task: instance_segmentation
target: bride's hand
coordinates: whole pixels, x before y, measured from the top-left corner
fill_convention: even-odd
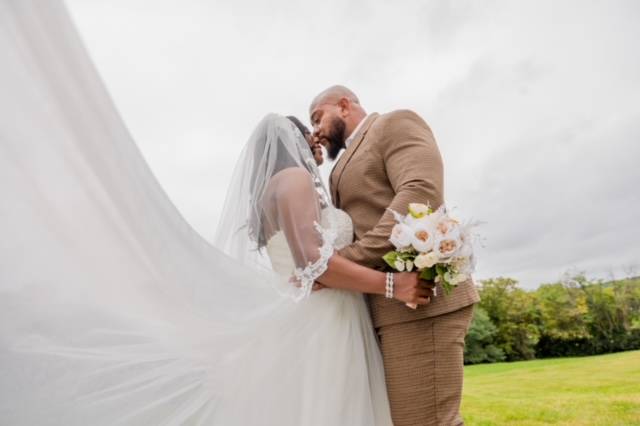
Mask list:
[[[318,291],[327,287],[323,284],[317,281],[313,283],[312,291]]]
[[[403,302],[409,305],[425,305],[429,303],[433,294],[434,283],[420,280],[417,273],[411,273],[403,272],[403,273],[394,273],[394,298]]]

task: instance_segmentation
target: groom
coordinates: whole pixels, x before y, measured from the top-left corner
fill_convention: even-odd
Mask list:
[[[384,114],[367,114],[354,93],[344,86],[333,86],[320,93],[311,103],[309,111],[315,139],[324,145],[330,159],[335,160],[342,149],[347,149],[335,165],[330,177],[330,188],[334,204],[348,213],[354,221],[356,241],[339,252],[342,256],[368,267],[379,269],[386,268],[382,256],[394,248],[388,240],[395,220],[387,208],[406,215],[409,203],[429,203],[434,209],[443,204],[443,166],[439,151],[430,128],[417,114],[406,109]],[[463,425],[459,411],[462,390],[464,339],[472,318],[473,306],[479,299],[472,279],[457,286],[448,296],[440,287],[429,304],[413,310],[396,300],[374,295],[369,298],[372,320],[380,341],[394,426]]]

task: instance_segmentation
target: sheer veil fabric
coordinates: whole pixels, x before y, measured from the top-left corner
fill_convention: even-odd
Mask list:
[[[331,226],[317,227],[325,205],[314,167],[307,163],[299,139],[281,116],[269,115],[258,125],[245,151],[227,198],[218,249],[207,243],[185,222],[156,181],[118,115],[86,53],[61,1],[0,0],[0,273],[0,424],[21,425],[205,424],[210,425],[390,425],[381,359],[361,295],[324,289],[308,297],[308,281],[322,269],[322,248],[331,237]],[[262,247],[273,232],[286,231],[297,271],[295,283],[273,271]],[[298,214],[299,202],[305,202],[304,214]],[[276,196],[286,192],[294,198]]]
[[[277,289],[284,294],[298,301],[309,295],[313,281],[325,271],[329,257],[333,254],[333,245],[337,236],[337,230],[334,221],[333,207],[307,143],[303,136],[291,121],[277,114],[268,114],[256,127],[244,148],[235,169],[226,199],[214,244],[249,267],[273,269],[265,249],[270,239],[280,232],[284,233],[289,250],[293,258],[292,282],[287,281]]]

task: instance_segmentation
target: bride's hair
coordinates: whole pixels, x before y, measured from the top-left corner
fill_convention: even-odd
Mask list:
[[[307,135],[311,135],[311,132],[297,117],[293,116],[287,116],[286,118],[292,122],[298,129],[302,134],[306,140]],[[314,151],[313,153],[313,148],[310,146],[309,148],[311,152],[311,153],[313,157]]]
[[[287,116],[286,118],[293,122],[298,129],[302,134],[302,135],[306,137],[306,136],[311,134],[310,130],[296,117],[294,116]]]
[[[293,136],[294,140],[285,140],[287,133],[274,130],[288,121],[273,119],[262,121],[254,133],[255,141],[253,145],[253,169],[251,173],[249,190],[252,201],[252,210],[248,223],[248,229],[250,237],[257,245],[258,250],[265,246],[268,238],[265,234],[265,220],[261,199],[264,194],[265,186],[269,179],[281,171],[291,167],[302,167],[311,172],[306,156],[312,158],[313,153],[304,136],[311,133],[296,117],[291,116],[287,117],[292,132],[288,134]],[[294,126],[300,131],[300,135],[295,134]],[[309,153],[303,153],[304,147],[309,148]]]

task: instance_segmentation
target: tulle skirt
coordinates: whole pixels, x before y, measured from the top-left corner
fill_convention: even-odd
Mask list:
[[[262,425],[338,425],[350,426],[391,425],[381,357],[362,295],[340,290],[323,289],[301,303],[282,302],[241,321],[227,324],[186,312],[169,303],[163,308],[154,302],[154,316],[141,305],[139,315],[118,314],[99,303],[85,306],[73,303],[66,306],[66,312],[41,312],[34,323],[24,325],[32,331],[20,338],[16,333],[13,348],[4,347],[0,357],[2,372],[0,384],[0,423],[15,425],[165,425],[192,424],[233,426]],[[53,330],[66,330],[55,336]]]

